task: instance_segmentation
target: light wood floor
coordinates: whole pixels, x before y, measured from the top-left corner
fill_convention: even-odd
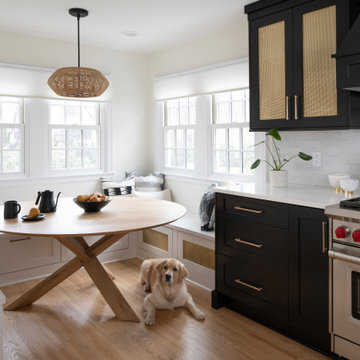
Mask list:
[[[4,312],[4,350],[5,360],[15,359],[48,360],[112,360],[183,359],[210,360],[214,359],[239,360],[292,360],[296,359],[311,360],[328,358],[306,347],[225,308],[217,310],[212,309],[210,303],[210,293],[199,287],[189,284],[188,288],[199,307],[205,312],[206,318],[204,322],[198,322],[184,309],[177,309],[173,311],[158,311],[155,325],[149,328],[142,323],[121,322],[115,319],[110,309],[84,270],[80,270],[31,306],[15,312]],[[136,258],[107,265],[109,270],[116,276],[116,284],[143,321],[142,304],[144,293],[142,287],[137,282],[141,261]],[[1,288],[9,302],[37,283],[38,279]]]

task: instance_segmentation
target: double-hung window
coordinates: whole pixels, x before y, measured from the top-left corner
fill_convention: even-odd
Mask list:
[[[165,106],[164,127],[163,125],[165,144],[165,168],[174,169],[186,169],[193,170],[195,166],[195,129],[197,120],[196,119],[196,101],[195,97],[190,97],[165,101]]]
[[[245,175],[254,175],[250,168],[252,163],[255,159],[254,146],[254,134],[249,131],[249,89],[240,90],[217,93],[213,94],[213,110],[212,133],[212,165],[214,174]]]
[[[262,146],[253,145],[265,140],[265,135],[260,132],[254,133],[249,131],[249,123],[250,117],[248,60],[244,58],[237,60],[159,77],[154,79],[153,85],[155,130],[154,138],[155,158],[155,169],[173,176],[192,177],[203,180],[220,181],[251,181],[258,180],[263,181],[265,177],[264,166],[254,170],[249,169],[256,158],[266,159]]]
[[[65,101],[51,101],[48,123],[49,128],[50,162],[49,169],[54,171],[61,170],[75,170],[100,169],[100,128],[99,103]]]
[[[0,129],[1,133],[0,140],[0,174],[20,173],[24,173],[24,156],[23,152],[24,146],[24,129],[22,105],[22,100],[18,98],[4,97],[0,97]]]
[[[161,162],[158,167],[159,170],[173,174],[220,179],[240,179],[249,180],[254,178],[255,174],[250,168],[255,159],[256,150],[254,146],[255,140],[260,142],[260,137],[249,131],[249,90],[246,88],[232,91],[216,92],[210,94],[167,100],[157,104],[156,117],[161,125],[162,136],[160,137],[161,145],[157,148],[164,153],[156,158]]]

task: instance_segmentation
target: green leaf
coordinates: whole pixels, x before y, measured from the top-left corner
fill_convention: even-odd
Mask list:
[[[270,129],[267,133],[267,135],[271,136],[275,139],[279,141],[281,141],[281,137],[278,131],[276,130],[278,129],[272,128],[274,129]]]
[[[258,159],[251,165],[251,170],[255,169],[260,165],[261,161],[262,160]]]
[[[305,161],[309,161],[312,160],[312,156],[309,155],[302,152],[299,152],[298,156],[303,160]]]

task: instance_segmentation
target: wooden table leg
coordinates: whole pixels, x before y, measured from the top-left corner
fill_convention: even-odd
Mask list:
[[[112,274],[108,274],[96,256],[105,250],[127,233],[120,233],[122,234],[108,235],[105,236],[89,247],[85,240],[81,237],[70,238],[62,237],[55,237],[62,243],[68,247],[77,257],[73,259],[42,281],[19,298],[5,307],[7,311],[15,310],[27,305],[31,304],[67,278],[83,266],[88,273],[103,296],[119,320],[139,322],[139,319],[111,279]]]
[[[139,319],[126,300],[120,292],[105,270],[102,265],[94,255],[90,261],[84,264],[84,267],[107,302],[119,320],[139,322]]]
[[[85,237],[74,237],[75,241],[77,241],[85,250],[89,249],[89,246],[84,238]],[[115,277],[109,269],[105,266],[104,266],[108,274],[112,280],[115,280]],[[101,239],[99,240],[103,241],[104,237]]]
[[[56,271],[27,292],[19,298],[5,307],[4,309],[8,311],[16,310],[24,306],[31,304],[59,284],[83,266],[82,262],[79,258],[75,258]]]

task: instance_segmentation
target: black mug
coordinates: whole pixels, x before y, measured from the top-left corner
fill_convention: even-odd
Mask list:
[[[19,203],[15,200],[9,200],[4,203],[4,219],[8,219],[17,218],[18,213],[21,211],[21,207]]]

